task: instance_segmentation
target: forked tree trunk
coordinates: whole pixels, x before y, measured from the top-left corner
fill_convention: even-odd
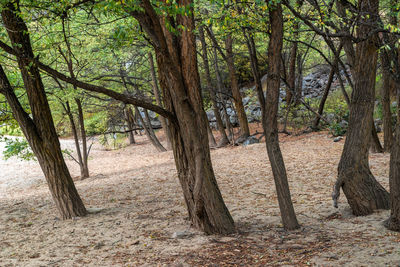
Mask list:
[[[264,113],[265,121],[263,121],[263,126],[266,139],[266,145],[269,159],[273,173],[278,199],[283,225],[285,229],[292,230],[300,227],[297,220],[291,199],[285,166],[279,144],[278,135],[278,125],[277,121],[279,97],[281,60],[281,53],[283,41],[283,21],[281,4],[273,4],[269,3],[269,14],[270,18],[271,32],[268,50],[268,55],[269,63],[268,68],[267,91],[266,103]]]
[[[29,58],[34,58],[27,27],[19,15],[20,11],[14,2],[9,2],[1,12],[3,21],[14,49],[18,52],[17,62],[22,76],[32,114],[32,120],[29,116],[23,109],[14,93],[12,88],[2,68],[0,70],[1,91],[3,91],[16,119],[38,160],[46,179],[53,198],[62,218],[66,219],[78,216],[83,216],[87,213],[83,203],[76,189],[61,152],[60,145],[55,129],[50,110],[38,68],[33,64],[31,64]],[[25,54],[28,58],[23,57]]]
[[[202,46],[202,56],[205,70],[207,86],[210,94],[210,97],[212,104],[213,111],[216,119],[217,128],[220,134],[221,138],[218,144],[218,147],[224,146],[230,143],[229,142],[229,141],[225,131],[218,104],[217,97],[215,91],[212,86],[212,82],[210,73],[208,57],[207,52],[207,45],[205,39],[203,26],[199,26],[199,36]]]
[[[177,121],[170,126],[174,156],[179,178],[183,191],[191,224],[207,233],[230,233],[234,231],[234,222],[224,202],[215,179],[210,157],[207,134],[206,117],[202,102],[199,76],[197,66],[197,61],[195,37],[193,32],[195,28],[194,23],[192,1],[185,0],[177,1],[177,6],[184,6],[191,9],[190,15],[176,15],[176,17],[159,17],[149,0],[142,0],[141,5],[143,12],[135,12],[131,13],[139,22],[148,35],[154,45],[158,66],[160,82],[164,98],[164,102],[166,109],[176,115]],[[165,27],[165,20],[169,20],[170,25],[182,25],[182,28],[177,28],[180,33],[175,35]]]
[[[238,118],[239,124],[241,131],[241,136],[246,139],[250,134],[247,117],[244,107],[237,78],[236,70],[234,62],[234,56],[232,48],[232,44],[233,42],[231,34],[228,34],[227,38],[225,42],[226,52],[227,64],[229,72],[231,83],[231,87],[233,99]]]
[[[338,169],[338,178],[335,184],[332,196],[336,207],[340,191],[341,186],[354,215],[367,215],[371,213],[376,209],[385,209],[389,208],[389,193],[376,181],[369,168],[368,157],[368,150],[370,142],[373,110],[375,97],[375,84],[377,57],[377,48],[374,43],[377,36],[375,35],[357,44],[354,71],[352,71],[354,79],[354,88],[351,99],[349,125],[347,136]],[[377,25],[379,0],[359,0],[360,11],[369,15],[361,17],[358,27],[358,37],[362,39],[367,37],[374,25]]]

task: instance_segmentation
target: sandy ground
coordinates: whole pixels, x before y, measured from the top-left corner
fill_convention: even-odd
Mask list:
[[[0,266],[263,266],[267,265],[360,266],[400,266],[400,234],[387,231],[381,223],[389,216],[389,211],[380,211],[368,217],[353,217],[342,193],[339,209],[333,208],[330,197],[331,190],[344,141],[336,143],[325,133],[316,133],[296,137],[281,137],[281,145],[288,173],[296,213],[302,226],[300,230],[289,232],[282,229],[272,175],[264,143],[247,146],[229,147],[212,151],[213,165],[222,194],[237,226],[237,233],[227,236],[207,236],[189,227],[180,186],[177,178],[172,152],[159,153],[143,138],[138,138],[140,144],[113,151],[105,151],[99,144],[95,145],[90,157],[91,178],[75,182],[87,208],[102,209],[99,213],[71,220],[60,221],[37,162],[24,162],[16,160],[0,161]],[[389,154],[375,154],[370,157],[371,171],[387,189]],[[79,175],[78,165],[68,160],[68,165],[74,178]],[[71,140],[62,141],[63,146],[71,146]]]

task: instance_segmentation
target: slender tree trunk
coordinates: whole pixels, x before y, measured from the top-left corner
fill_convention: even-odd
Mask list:
[[[73,134],[74,140],[75,145],[77,154],[78,162],[80,167],[81,173],[81,179],[82,177],[83,163],[81,151],[80,146],[78,133],[77,129],[72,112],[68,100],[65,104],[65,110],[69,119],[71,126],[71,130]]]
[[[382,66],[382,76],[383,84],[381,90],[381,99],[383,114],[383,121],[384,143],[384,152],[390,152],[393,141],[392,116],[390,108],[391,103],[390,98],[390,88],[392,80],[389,72],[390,64],[386,58],[381,51],[380,57]]]
[[[200,82],[197,66],[196,41],[193,33],[195,28],[193,13],[192,1],[186,0],[178,1],[178,5],[187,7],[191,9],[190,15],[177,14],[176,17],[159,17],[149,0],[142,0],[141,5],[143,11],[131,14],[137,19],[152,41],[155,49],[161,87],[163,91],[164,103],[167,110],[176,115],[177,121],[171,124],[170,130],[172,138],[172,144],[178,176],[183,190],[191,224],[207,233],[230,233],[234,231],[234,222],[224,202],[215,179],[210,157],[207,133],[207,122],[202,100]],[[182,28],[177,27],[179,34],[172,34],[165,26],[165,20],[169,20],[170,25],[182,25]]]
[[[330,90],[333,80],[335,72],[335,68],[333,66],[330,71],[327,83],[319,106],[318,111],[319,116],[316,116],[316,117],[313,123],[312,128],[317,131],[320,120],[320,119],[323,113],[325,103],[329,94]]]
[[[268,50],[268,56],[269,62],[268,69],[267,92],[266,103],[264,113],[265,121],[263,121],[263,126],[266,139],[266,146],[274,178],[283,225],[285,229],[291,230],[299,228],[292,202],[284,162],[279,144],[278,135],[278,126],[277,119],[279,96],[280,80],[281,58],[281,53],[283,41],[283,21],[281,4],[269,4],[269,12],[271,28],[271,32]]]
[[[216,147],[217,145],[216,141],[212,132],[210,125],[208,121],[208,118],[206,118],[207,120],[207,132],[209,141],[209,145],[212,147]]]
[[[296,78],[297,76],[297,81],[295,84],[296,100],[295,105],[297,105],[301,102],[300,100],[302,96],[303,80],[303,64],[302,57],[300,53],[298,53],[297,56],[297,71]]]
[[[156,137],[152,128],[150,119],[149,118],[148,113],[146,109],[144,109],[145,118],[144,120],[138,108],[135,105],[135,112],[145,132],[145,133],[149,140],[153,145],[159,152],[165,152],[166,150],[159,141],[157,137]]]
[[[336,207],[341,186],[345,195],[352,210],[354,215],[367,215],[371,213],[376,209],[385,209],[389,208],[389,193],[376,181],[369,168],[368,157],[368,151],[372,129],[372,119],[375,96],[375,91],[374,93],[377,61],[377,48],[374,41],[378,37],[375,35],[357,44],[355,62],[353,73],[354,81],[354,88],[351,99],[349,125],[347,136],[338,169],[338,178],[335,184],[332,196]],[[370,15],[361,18],[358,26],[357,33],[358,37],[362,39],[367,37],[373,27],[377,24],[379,0],[359,0],[360,12]]]
[[[77,105],[78,111],[78,117],[80,129],[80,133],[82,142],[82,162],[83,164],[81,170],[81,178],[87,178],[89,177],[88,158],[88,152],[87,143],[86,132],[84,124],[83,110],[81,101],[79,98],[75,98],[75,101]]]
[[[247,118],[242,100],[242,97],[240,92],[239,83],[238,85],[236,70],[234,62],[234,57],[233,53],[232,46],[233,41],[231,35],[229,34],[225,42],[227,63],[231,82],[231,86],[232,94],[238,118],[241,131],[241,135],[244,138],[248,137],[250,134]]]
[[[371,141],[370,146],[371,152],[376,153],[383,153],[384,151],[384,150],[380,142],[377,132],[374,122],[373,118],[372,120],[371,133]]]
[[[163,106],[160,95],[159,87],[158,86],[156,74],[153,59],[152,53],[150,52],[148,53],[150,66],[153,88],[153,93],[154,93],[157,105],[162,106]],[[171,150],[172,149],[171,142],[171,136],[169,135],[167,119],[166,119],[162,116],[159,117],[159,118],[166,137],[166,141],[167,145],[166,146],[167,150]]]
[[[21,18],[19,8],[12,2],[8,2],[5,6],[1,13],[4,25],[14,49],[18,52],[17,62],[23,79],[32,114],[32,120],[29,116],[23,109],[13,91],[2,68],[0,68],[0,78],[2,90],[4,92],[8,102],[13,111],[14,116],[18,122],[39,162],[44,174],[54,201],[63,219],[86,215],[86,210],[82,201],[76,189],[61,152],[60,145],[54,125],[45,92],[38,68],[27,58],[34,58],[27,27]]]
[[[128,134],[129,136],[129,143],[132,144],[136,144],[136,142],[134,136],[134,131],[131,130],[134,129],[135,126],[133,113],[131,108],[129,107],[127,107],[124,109],[125,117],[127,124],[129,132]]]
[[[213,111],[216,119],[217,127],[218,130],[220,134],[221,138],[218,144],[218,147],[224,146],[230,143],[227,136],[225,130],[222,120],[217,100],[217,97],[212,85],[211,75],[210,74],[209,63],[207,53],[207,45],[205,39],[203,26],[199,26],[199,36],[202,46],[202,56],[204,64],[207,85],[210,95],[210,97],[212,104]]]

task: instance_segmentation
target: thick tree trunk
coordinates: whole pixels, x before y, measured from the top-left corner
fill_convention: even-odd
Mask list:
[[[87,178],[89,177],[88,158],[88,154],[89,152],[87,147],[87,143],[86,132],[84,124],[83,110],[81,101],[79,98],[75,98],[75,101],[77,105],[78,111],[78,119],[80,128],[80,132],[82,143],[82,161],[81,174],[81,178]]]
[[[397,122],[396,124],[394,141],[391,149],[390,160],[389,182],[390,188],[390,201],[391,213],[389,218],[384,223],[385,227],[391,230],[400,232],[400,109],[398,105],[397,110]],[[397,104],[400,99],[400,92],[397,92]]]
[[[381,90],[381,99],[383,115],[383,121],[384,143],[384,151],[389,153],[393,142],[392,116],[390,108],[391,103],[390,98],[390,89],[392,80],[389,71],[390,67],[390,63],[387,58],[387,57],[383,55],[381,51],[380,56],[382,68],[382,76],[383,84]]]
[[[131,130],[134,129],[135,125],[134,120],[134,116],[131,108],[129,107],[127,107],[124,109],[125,117],[127,124],[129,132],[128,134],[129,136],[129,143],[132,144],[136,144],[136,142],[134,136],[134,131]]]
[[[376,209],[385,209],[389,208],[389,195],[385,189],[376,181],[369,168],[368,157],[368,150],[370,142],[373,110],[375,97],[375,84],[377,57],[377,48],[374,43],[376,36],[371,36],[368,39],[357,44],[353,75],[354,79],[354,88],[351,99],[349,125],[347,136],[338,169],[338,178],[334,187],[334,191],[332,195],[334,201],[334,205],[337,206],[337,201],[340,191],[341,186],[352,210],[355,215],[367,215],[371,213]],[[377,24],[379,0],[359,0],[360,7],[360,11],[369,15],[361,18],[360,20],[357,34],[359,38],[366,38],[370,32],[372,27]]]
[[[153,59],[152,53],[150,52],[148,53],[150,66],[153,87],[153,91],[156,101],[157,105],[162,106],[163,106],[160,95],[159,87],[158,86],[156,74]],[[166,141],[167,145],[166,146],[167,150],[171,150],[172,149],[171,140],[171,136],[169,135],[167,119],[162,116],[159,117],[159,118],[166,137]]]
[[[175,18],[171,17],[159,18],[149,0],[142,0],[141,5],[143,12],[133,13],[154,44],[158,66],[160,82],[164,98],[164,102],[166,109],[176,115],[177,122],[171,124],[170,130],[175,161],[190,219],[193,225],[207,233],[230,233],[234,231],[234,222],[224,202],[215,179],[210,157],[206,126],[207,122],[202,102],[199,76],[197,66],[197,61],[195,37],[193,33],[195,27],[193,15],[186,16],[177,14]],[[176,35],[166,29],[164,20],[172,20],[169,25],[183,25],[179,28],[180,33]],[[192,1],[178,1],[178,5],[191,8]]]
[[[212,104],[213,111],[216,119],[217,127],[218,130],[220,134],[221,138],[218,144],[218,147],[224,146],[230,143],[229,142],[229,141],[225,131],[219,108],[216,94],[214,89],[213,89],[211,77],[210,73],[208,57],[207,52],[207,45],[205,39],[203,26],[199,26],[199,36],[202,46],[202,56],[205,70],[207,86],[210,94],[210,97]]]
[[[236,70],[234,62],[234,57],[233,53],[232,46],[233,41],[231,35],[229,34],[226,39],[225,43],[227,63],[231,82],[231,86],[232,94],[238,118],[241,131],[241,135],[245,138],[249,136],[250,134],[247,118],[244,107],[237,78]]]
[[[3,69],[0,69],[1,86],[4,88],[7,100],[12,108],[13,113],[37,158],[46,178],[49,188],[58,209],[64,219],[76,216],[82,216],[86,215],[86,210],[73,182],[61,152],[60,145],[54,125],[41,78],[37,66],[31,64],[30,60],[24,57],[34,58],[27,27],[20,16],[20,12],[14,4],[9,2],[1,12],[4,25],[7,30],[9,37],[14,49],[18,52],[17,62],[22,76],[32,114],[32,120],[29,116],[22,108],[9,83]]]
[[[268,50],[268,56],[269,62],[268,69],[267,92],[266,103],[264,113],[265,121],[263,121],[263,126],[266,139],[266,146],[274,178],[283,225],[285,229],[291,230],[299,228],[292,202],[289,188],[285,166],[279,144],[278,135],[278,128],[277,119],[279,96],[281,60],[281,53],[283,41],[283,21],[281,4],[269,5],[269,12],[271,28],[271,32]]]

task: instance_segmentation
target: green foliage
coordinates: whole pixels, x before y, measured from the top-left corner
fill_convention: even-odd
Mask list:
[[[14,156],[20,159],[27,160],[27,161],[36,159],[34,154],[31,149],[26,139],[15,138],[17,139],[8,138],[2,137],[4,138],[0,138],[0,141],[4,141],[5,143],[5,149],[3,152],[3,156],[5,160],[9,159]]]

